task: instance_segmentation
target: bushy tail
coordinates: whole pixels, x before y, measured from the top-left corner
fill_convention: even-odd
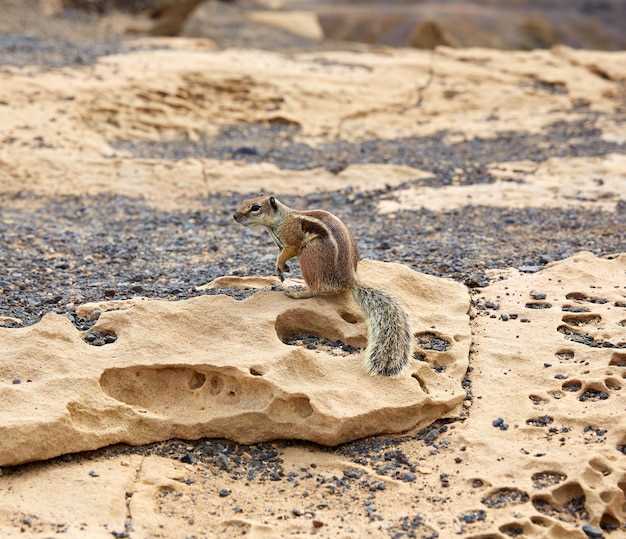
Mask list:
[[[391,376],[399,374],[410,360],[412,335],[407,315],[395,299],[383,292],[372,288],[357,285],[352,290],[353,296],[364,312],[367,318],[368,336],[368,346],[365,354],[366,367],[371,375],[378,375]]]

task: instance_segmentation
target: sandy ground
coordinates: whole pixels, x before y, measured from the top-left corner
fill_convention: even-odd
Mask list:
[[[1,469],[0,528],[4,537],[286,537],[290,536],[357,537],[579,538],[624,535],[626,489],[624,372],[626,343],[626,251],[624,54],[567,50],[518,53],[470,50],[275,53],[246,50],[217,51],[207,40],[139,40],[110,48],[47,48],[39,42],[4,56],[0,69],[0,317],[0,387],[6,403],[0,425],[7,465],[125,440],[145,446],[120,445]],[[242,288],[236,278],[206,289],[196,288],[220,276],[268,275],[276,252],[266,237],[235,227],[230,214],[241,197],[267,189],[297,207],[322,207],[340,214],[355,232],[365,258],[405,263],[438,290],[456,286],[472,301],[466,321],[468,348],[452,363],[447,348],[462,331],[423,337],[448,323],[456,311],[432,300],[429,312],[417,313],[416,362],[434,380],[451,378],[456,400],[428,427],[416,421],[408,432],[370,437],[331,448],[298,441],[237,444],[212,431],[218,438],[156,442],[171,436],[201,437],[183,429],[161,437],[133,437],[123,431],[144,405],[163,413],[161,401],[137,402],[120,390],[126,376],[100,375],[123,366],[151,372],[145,395],[160,396],[159,384],[200,383],[185,369],[164,382],[153,371],[177,353],[180,362],[237,367],[237,358],[202,356],[216,335],[203,334],[193,310],[221,302],[233,317],[266,300],[274,308],[287,302],[277,291]],[[332,318],[324,325],[309,323],[280,343],[271,320],[255,330],[259,343],[271,335],[277,348],[348,361],[351,382],[358,373],[360,340],[321,331],[347,322]],[[73,389],[86,396],[106,386],[108,397],[70,406],[63,395]],[[230,336],[233,351],[252,353],[256,343]],[[405,301],[429,301],[425,288],[415,287]],[[383,401],[380,387],[372,388],[372,405]],[[291,371],[303,395],[309,382]],[[304,408],[283,404],[277,414]],[[28,422],[49,412],[49,423]],[[147,419],[135,432],[149,432]],[[59,435],[73,424],[78,433]],[[207,297],[222,292],[236,299]]]

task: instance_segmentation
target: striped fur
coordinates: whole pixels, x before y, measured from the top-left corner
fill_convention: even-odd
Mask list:
[[[408,317],[396,300],[382,291],[358,285],[352,289],[353,297],[366,314],[368,331],[368,344],[365,354],[366,368],[371,375],[393,376],[399,374],[409,362],[411,353],[412,334],[409,323]]]

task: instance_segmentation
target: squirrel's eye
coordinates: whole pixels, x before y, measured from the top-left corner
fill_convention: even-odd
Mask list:
[[[255,204],[251,207],[250,211],[253,212],[258,212],[261,208],[261,206],[257,204]]]

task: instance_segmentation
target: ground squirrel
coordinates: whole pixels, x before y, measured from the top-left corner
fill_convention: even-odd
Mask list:
[[[286,261],[298,256],[303,277],[309,289],[302,290],[285,289],[286,294],[293,299],[303,299],[323,295],[334,295],[350,290],[354,298],[366,314],[368,331],[368,344],[365,355],[366,366],[370,374],[390,376],[399,374],[409,361],[411,350],[411,332],[407,315],[396,301],[384,292],[364,286],[357,280],[356,271],[359,259],[357,245],[349,229],[339,218],[324,210],[299,211],[289,208],[273,196],[262,196],[244,201],[234,214],[234,220],[245,226],[261,226],[266,227],[280,251],[276,261],[276,270],[280,280],[284,280],[283,273],[289,271]]]

